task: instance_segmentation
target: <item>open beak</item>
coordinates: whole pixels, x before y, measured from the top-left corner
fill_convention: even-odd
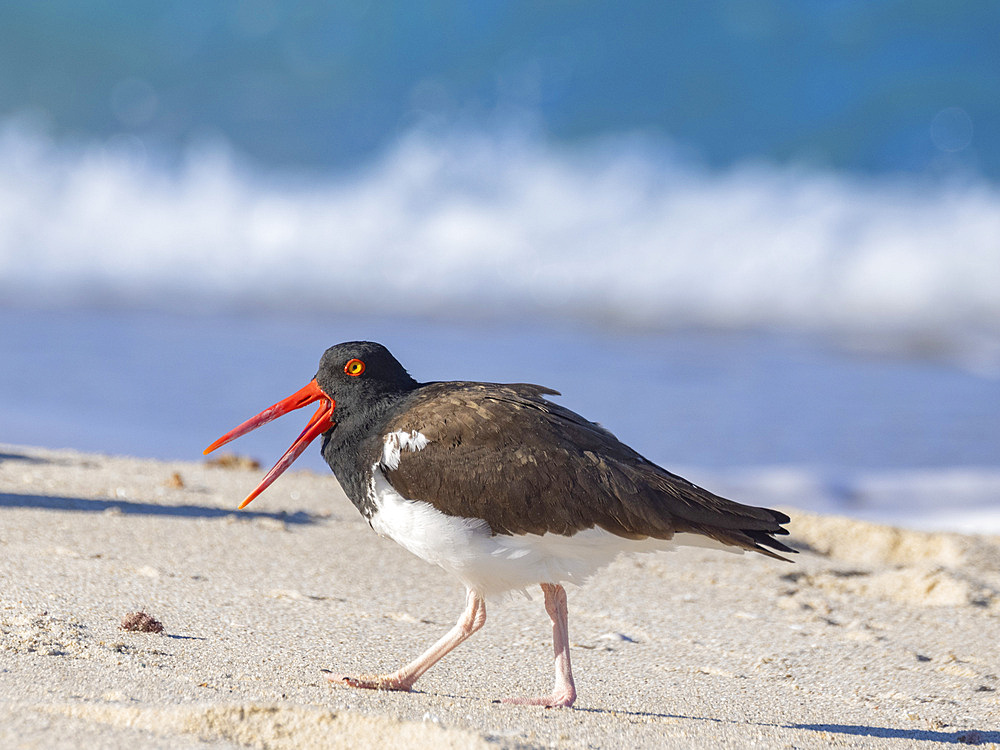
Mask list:
[[[319,400],[319,407],[305,428],[292,445],[241,504],[238,509],[244,508],[286,470],[315,438],[332,428],[335,424],[332,418],[336,402],[322,390],[314,379],[300,390],[275,404],[231,430],[214,442],[203,451],[205,455],[241,436],[285,414]]]

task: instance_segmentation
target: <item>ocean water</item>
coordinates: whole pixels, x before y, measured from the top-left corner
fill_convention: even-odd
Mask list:
[[[72,3],[25,4],[0,10],[0,441],[191,460],[220,433],[306,383],[327,345],[361,337],[385,342],[417,378],[539,382],[562,391],[562,403],[609,428],[648,457],[735,500],[830,511],[925,528],[1000,531],[1000,137],[1000,12],[991,4],[874,3],[638,3],[627,13],[610,4],[586,3],[572,9],[512,3],[421,10],[401,4],[356,4],[350,11],[321,4],[141,2],[120,9],[113,1],[82,12]],[[290,415],[233,446],[267,463],[282,454],[304,421]],[[325,472],[315,450],[300,464]]]
[[[715,169],[730,168],[751,159],[873,174],[969,171],[1000,179],[1000,45],[1000,5],[974,0],[800,2],[796,0],[732,0],[539,3],[528,0],[415,3],[238,0],[202,1],[107,0],[83,5],[72,0],[50,0],[44,3],[6,3],[0,10],[0,115],[27,112],[61,140],[100,141],[135,149],[177,151],[203,138],[223,137],[239,151],[264,164],[348,169],[377,157],[415,126],[437,127],[457,122],[490,127],[514,114],[533,118],[555,141],[568,142],[636,132],[668,137]]]

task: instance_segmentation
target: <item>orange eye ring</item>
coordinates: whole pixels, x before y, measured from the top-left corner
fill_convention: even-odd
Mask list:
[[[344,372],[349,375],[356,377],[361,375],[365,370],[365,364],[362,360],[354,358],[347,362],[344,368]]]

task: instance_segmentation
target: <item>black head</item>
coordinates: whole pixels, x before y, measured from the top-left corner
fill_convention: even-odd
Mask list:
[[[384,346],[372,342],[347,342],[332,347],[323,354],[317,374],[305,387],[241,424],[213,443],[205,450],[205,454],[282,415],[318,401],[319,407],[299,437],[239,507],[244,507],[274,481],[302,452],[314,439],[333,430],[338,423],[362,420],[374,410],[414,389],[418,385]]]
[[[383,345],[373,342],[359,341],[341,343],[326,350],[321,359],[315,381],[323,392],[336,403],[336,421],[347,417],[348,413],[405,393],[416,387],[417,383]]]

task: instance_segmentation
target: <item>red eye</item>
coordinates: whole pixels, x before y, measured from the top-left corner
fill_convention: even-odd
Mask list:
[[[355,358],[348,361],[344,369],[345,373],[351,376],[360,376],[365,370],[365,362]]]

